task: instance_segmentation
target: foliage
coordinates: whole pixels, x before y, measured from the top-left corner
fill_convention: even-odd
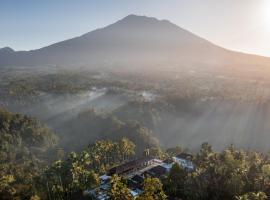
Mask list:
[[[254,191],[259,192],[259,191],[263,192],[267,195],[269,195],[269,159],[263,155],[252,151],[247,151],[237,150],[232,146],[221,152],[214,152],[209,144],[204,143],[201,148],[200,152],[196,156],[193,161],[196,165],[196,170],[191,173],[181,170],[181,168],[174,166],[168,177],[165,181],[166,191],[169,196],[179,197],[187,199],[211,199],[215,200],[220,199],[232,199],[235,197]]]
[[[84,151],[84,152],[80,153],[79,155],[73,152],[69,155],[68,159],[64,161],[58,161],[54,162],[51,166],[46,169],[42,177],[41,181],[43,184],[42,188],[47,188],[47,198],[53,197],[57,197],[59,199],[73,199],[77,194],[81,195],[84,190],[94,187],[98,185],[99,181],[97,174],[92,170],[88,168],[90,162],[90,157],[88,153]]]
[[[111,167],[117,164],[123,163],[125,161],[131,158],[135,154],[134,150],[135,146],[131,141],[126,138],[122,138],[119,142],[115,142],[108,140],[104,140],[98,141],[88,147],[86,150],[79,153],[71,152],[67,160],[63,161],[57,161],[45,170],[41,183],[42,182],[46,184],[42,186],[43,188],[47,187],[47,197],[52,196],[56,196],[62,199],[67,199],[80,198],[82,195],[84,190],[89,189],[96,187],[99,183],[98,173],[103,173]]]
[[[141,148],[136,148],[135,150],[138,154],[143,152],[145,148],[156,147],[159,145],[158,141],[148,129],[142,126],[136,121],[123,122],[116,118],[109,115],[97,113],[95,110],[88,110],[79,114],[77,118],[73,119],[65,124],[63,132],[64,132],[62,144],[64,146],[69,150],[75,151],[82,150],[82,148],[90,143],[94,142],[98,140],[108,140],[117,141],[124,137],[132,141],[136,146]]]
[[[45,126],[35,119],[19,114],[13,114],[0,108],[0,199],[6,200],[15,199],[32,199],[67,200],[83,198],[83,191],[94,188],[99,185],[99,175],[104,173],[110,168],[128,161],[146,151],[149,155],[160,158],[167,158],[183,152],[182,148],[174,147],[164,151],[157,144],[153,145],[152,140],[147,129],[134,122],[123,122],[107,116],[97,115],[91,111],[81,115],[82,122],[76,124],[87,123],[93,123],[107,124],[105,128],[97,129],[101,136],[80,152],[72,152],[65,158],[51,163],[52,157],[57,140],[56,136]],[[143,185],[143,193],[137,198],[138,200],[165,199],[169,197],[190,200],[198,199],[207,200],[235,199],[240,200],[263,200],[270,196],[270,160],[268,156],[254,151],[237,150],[233,145],[220,152],[215,152],[209,143],[204,143],[194,156],[192,161],[195,165],[196,169],[190,172],[175,163],[167,176],[161,180],[154,178],[146,178]],[[115,175],[112,180],[109,194],[111,199],[133,199],[124,179]]]
[[[44,158],[48,157],[48,152],[55,146],[57,139],[55,135],[45,126],[41,124],[38,120],[23,115],[13,114],[0,108],[0,182],[0,193],[1,199],[15,199],[17,198],[28,199],[36,193],[35,177],[39,175],[40,167],[50,161]]]
[[[176,163],[172,167],[167,178],[164,182],[165,182],[164,185],[165,191],[173,197],[180,197],[184,195],[185,193],[185,184],[184,184],[188,174],[187,173],[180,165]]]
[[[88,147],[88,151],[90,155],[91,163],[90,162],[91,167],[97,171],[98,172],[105,172],[106,170],[114,165],[122,163],[127,160],[130,160],[135,154],[135,144],[126,138],[122,138],[119,142],[114,142],[110,140],[101,140],[96,142]]]
[[[49,128],[43,125],[37,120],[23,115],[17,114],[13,114],[5,110],[0,109],[0,161],[2,162],[13,161],[11,162],[19,161],[24,159],[23,155],[30,155],[31,153],[36,155],[45,151],[52,147],[56,144],[57,140],[56,136],[49,130]]]
[[[124,182],[124,180],[120,177],[116,175],[114,175],[111,180],[111,184],[110,189],[108,193],[110,199],[113,200],[132,200],[133,198],[129,190]]]
[[[266,194],[262,192],[254,193],[255,192],[252,192],[236,197],[237,200],[266,200],[267,198]]]
[[[145,179],[143,185],[143,194],[138,197],[138,200],[165,200],[166,198],[166,196],[163,190],[163,186],[161,182],[158,178],[151,178],[149,177]]]
[[[182,147],[178,146],[174,147],[172,147],[166,150],[166,154],[167,153],[169,157],[177,156],[179,154],[183,153],[184,151]]]

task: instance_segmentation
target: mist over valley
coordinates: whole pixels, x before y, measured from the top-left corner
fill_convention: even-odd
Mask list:
[[[5,77],[2,81],[1,88],[2,93],[0,102],[2,106],[16,113],[21,113],[38,118],[60,136],[63,148],[79,150],[89,143],[95,141],[101,133],[99,131],[100,127],[107,127],[104,124],[89,126],[91,118],[85,117],[86,122],[77,126],[73,124],[81,120],[80,115],[87,111],[93,112],[98,116],[114,117],[125,123],[133,121],[148,129],[151,136],[157,139],[164,148],[180,145],[179,146],[195,151],[202,142],[207,141],[216,149],[220,151],[231,144],[247,149],[254,149],[268,152],[269,126],[268,120],[269,116],[269,83],[265,78],[258,79],[257,75],[249,77],[240,77],[236,74],[233,76],[222,73],[184,69],[179,72],[153,73],[136,71],[131,74],[127,71],[105,71],[93,71],[84,68],[82,72],[75,70],[58,69],[54,71],[45,68],[41,71],[31,67],[22,70],[15,78],[14,71],[18,72],[16,68],[5,71],[4,67],[1,74]],[[77,143],[73,148],[70,142],[75,144],[77,139]],[[80,140],[83,132],[84,139]]]
[[[95,4],[99,5],[101,1],[86,1],[78,6],[75,2],[61,1],[53,2],[55,6],[62,2],[55,17],[54,9],[45,14],[49,1],[18,4],[27,10],[42,3],[42,9],[25,12],[25,16],[15,20],[14,15],[21,13],[14,4],[7,7],[8,12],[0,7],[0,15],[7,15],[14,21],[4,20],[3,28],[16,20],[16,37],[24,39],[28,38],[24,30],[32,36],[29,45],[57,33],[61,28],[63,40],[40,48],[16,51],[9,47],[0,48],[0,200],[150,200],[229,200],[268,200],[270,195],[270,58],[227,49],[197,35],[167,20],[132,14],[101,28],[96,29],[79,36],[64,40],[71,31],[65,28],[85,26],[85,21],[100,24],[104,18],[98,18],[96,12],[85,11]],[[211,5],[216,5],[215,9],[211,10],[211,18],[201,15],[200,18],[211,20],[215,16],[226,14],[226,20],[236,19],[231,24],[237,24],[239,17],[228,15],[235,6],[243,5],[236,11],[240,15],[252,1],[223,1],[222,4],[206,0],[202,7]],[[222,24],[223,41],[243,41],[244,36],[238,33],[244,31],[247,23],[254,24],[247,20],[239,25],[236,33],[227,30],[228,23],[219,19],[206,30],[219,31],[218,27]],[[188,1],[171,1],[176,5],[191,5],[193,14],[205,9],[194,6],[202,2]],[[250,36],[244,46],[261,46],[252,36],[252,31],[248,28]],[[152,1],[132,1],[134,5],[140,3],[146,10]],[[120,13],[121,4],[131,4],[131,1],[124,1],[111,7]],[[212,12],[228,4],[230,8],[221,12]],[[187,17],[186,23],[197,23],[198,19]],[[64,10],[64,22],[58,24],[58,18]],[[107,16],[111,20],[109,11],[105,9],[99,14]],[[4,36],[11,37],[14,32],[7,32],[3,29]],[[200,24],[197,30],[204,30],[205,23]],[[43,31],[42,35],[35,37],[36,33],[40,33],[39,27]],[[177,12],[177,16],[185,13],[183,9]],[[88,21],[89,13],[96,17]],[[27,23],[17,24],[17,20],[22,22],[27,19]],[[165,1],[155,1],[159,6]],[[46,22],[54,25],[47,28]],[[261,31],[256,25],[256,34]],[[251,5],[247,16],[251,15]],[[42,16],[39,20],[34,16]],[[80,5],[89,5],[84,8]]]

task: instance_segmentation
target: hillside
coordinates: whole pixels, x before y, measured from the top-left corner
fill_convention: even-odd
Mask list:
[[[130,15],[121,20],[104,28],[98,29],[78,37],[57,43],[37,50],[16,52],[9,48],[0,49],[0,66],[16,66],[48,65],[68,66],[111,67],[122,66],[135,68],[142,67],[151,67],[155,66],[155,68],[167,69],[172,66],[188,66],[209,67],[213,66],[218,67],[246,67],[250,66],[262,67],[270,65],[270,59],[263,57],[234,52],[222,48],[185,30],[166,20],[160,20],[153,18],[142,16]]]

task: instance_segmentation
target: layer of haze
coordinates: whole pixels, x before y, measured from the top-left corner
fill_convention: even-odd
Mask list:
[[[45,1],[27,0],[2,0],[0,3],[0,47],[9,46],[17,50],[27,50],[39,48],[56,42],[78,36],[97,28],[103,27],[124,17],[130,14],[146,15],[168,20],[188,30],[217,44],[230,49],[251,53],[270,56],[270,41],[269,37],[270,31],[270,4],[269,0],[206,0],[202,1],[196,0],[172,0],[168,1],[160,0],[117,0],[113,1],[99,0],[93,0],[89,1],[85,0],[49,0]]]

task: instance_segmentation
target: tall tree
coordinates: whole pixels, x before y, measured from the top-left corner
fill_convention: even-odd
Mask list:
[[[128,159],[135,154],[135,144],[133,142],[126,138],[122,138],[119,142],[118,147],[119,145],[119,149],[122,159],[121,157],[122,161],[124,161]]]
[[[166,196],[163,190],[163,186],[161,182],[158,178],[151,178],[149,177],[144,180],[143,187],[144,192],[138,198],[138,200],[165,200],[166,198]]]
[[[111,184],[110,189],[108,193],[110,199],[113,200],[132,200],[134,199],[131,194],[129,189],[127,187],[125,183],[124,183],[122,178],[116,175],[114,175],[111,180]]]
[[[165,187],[167,194],[168,194],[173,197],[182,197],[184,196],[185,188],[185,182],[187,178],[188,174],[186,170],[183,169],[180,165],[176,163],[176,164],[173,165],[166,180],[165,181]]]

